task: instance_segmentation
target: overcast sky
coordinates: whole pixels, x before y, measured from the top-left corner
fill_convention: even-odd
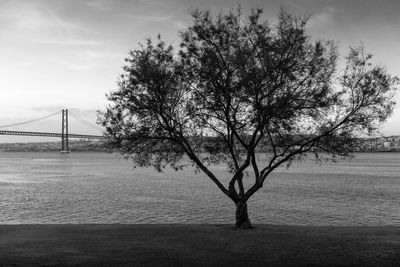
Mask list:
[[[116,81],[129,50],[137,47],[138,43],[149,37],[155,37],[159,32],[165,40],[176,46],[179,44],[178,32],[191,23],[190,11],[194,8],[211,9],[216,12],[233,9],[240,3],[244,13],[253,8],[263,8],[267,19],[274,21],[280,8],[285,8],[290,12],[300,16],[311,15],[308,28],[311,35],[315,38],[333,39],[338,41],[342,55],[348,51],[348,47],[363,44],[369,52],[373,53],[375,62],[386,67],[390,73],[400,75],[400,1],[392,0],[375,1],[371,0],[284,0],[280,1],[254,0],[240,1],[220,0],[55,0],[0,0],[0,88],[1,92],[0,105],[0,123],[17,119],[38,117],[54,112],[64,107],[86,111],[101,109],[107,104],[104,94],[116,88]],[[384,126],[383,131],[385,135],[400,135],[400,92],[396,96],[398,104],[392,117]]]

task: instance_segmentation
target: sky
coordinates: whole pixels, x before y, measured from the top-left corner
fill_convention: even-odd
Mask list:
[[[95,122],[96,110],[104,109],[107,104],[105,94],[117,88],[117,78],[122,72],[122,67],[130,49],[136,49],[139,43],[150,37],[154,38],[160,33],[163,39],[177,47],[179,43],[179,32],[192,23],[190,13],[194,8],[209,9],[216,13],[235,9],[238,3],[242,6],[242,12],[246,13],[252,8],[263,8],[265,18],[274,23],[281,7],[298,16],[311,16],[307,28],[312,37],[316,39],[331,39],[337,41],[343,58],[349,47],[362,45],[374,55],[374,62],[387,68],[389,73],[400,76],[400,5],[400,1],[394,0],[281,0],[248,0],[244,1],[218,0],[42,0],[0,0],[0,125],[47,115],[63,108],[69,108]],[[383,126],[382,134],[387,135],[400,135],[400,91],[395,96],[398,103],[391,118]]]

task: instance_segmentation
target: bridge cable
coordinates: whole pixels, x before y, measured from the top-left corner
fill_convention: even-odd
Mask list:
[[[0,126],[0,128],[12,127],[15,126],[22,125],[38,121],[54,116],[60,113],[60,111],[58,111],[49,115],[45,116],[35,119],[23,122],[11,124],[5,125]]]
[[[94,125],[86,120],[82,118],[78,115],[70,111],[69,110],[69,115],[70,115],[75,119],[81,122],[82,123],[83,123],[96,130],[102,132],[101,128],[97,126]]]

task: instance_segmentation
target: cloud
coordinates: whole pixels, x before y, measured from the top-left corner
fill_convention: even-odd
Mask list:
[[[2,7],[0,13],[0,19],[6,20],[16,28],[33,31],[59,31],[67,33],[73,31],[91,31],[87,28],[67,21],[62,20],[57,14],[47,7],[38,5],[36,2],[10,2]]]
[[[106,1],[102,0],[93,0],[85,2],[85,5],[89,6],[89,7],[104,11],[109,10],[110,8],[109,4]]]
[[[20,38],[24,37],[32,42],[46,44],[82,45],[101,45],[102,42],[78,36],[84,36],[90,33],[94,33],[94,30],[83,25],[71,22],[62,18],[48,6],[40,5],[40,2],[11,1],[0,4],[0,22],[4,23],[8,29],[8,35]]]
[[[102,68],[106,68],[110,66],[112,61],[116,60],[121,61],[121,56],[120,54],[104,52],[102,51],[85,50],[83,51],[79,51],[73,54],[69,59],[63,58],[56,61],[56,63],[66,69],[74,71],[80,71],[97,69]]]
[[[67,70],[77,71],[81,71],[90,70],[96,69],[100,67],[99,65],[89,62],[84,62],[63,60],[59,60],[57,63]]]
[[[64,36],[56,38],[45,38],[35,39],[34,42],[42,44],[48,44],[53,45],[51,44],[58,45],[70,45],[91,46],[99,46],[104,44],[104,42],[99,40],[94,40],[79,38]]]
[[[164,16],[144,15],[131,15],[129,14],[125,16],[131,19],[138,21],[142,23],[147,23],[151,22],[160,23],[164,23],[162,24],[168,23],[172,25],[177,28],[184,28],[187,26],[184,22],[177,20],[170,16]]]
[[[336,23],[335,16],[337,12],[338,11],[334,8],[328,6],[323,8],[320,12],[317,12],[312,14],[310,19],[308,25],[311,28],[323,28],[332,24]]]

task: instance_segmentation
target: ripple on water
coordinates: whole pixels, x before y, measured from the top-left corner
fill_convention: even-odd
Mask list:
[[[0,164],[4,169],[0,177],[0,223],[233,223],[235,206],[227,197],[223,196],[213,183],[204,175],[195,175],[193,170],[186,169],[182,172],[175,172],[169,169],[162,173],[146,169],[133,169],[129,162],[116,159],[113,155],[97,153],[73,153],[61,159],[59,154],[54,154],[54,159],[49,158],[49,154],[38,153],[0,154]],[[270,176],[265,185],[249,202],[249,213],[253,222],[260,223],[310,225],[400,225],[400,154],[393,154],[393,158],[378,154],[364,154],[350,162],[317,166],[310,163],[294,165],[291,169],[282,168]],[[219,177],[226,177],[225,169],[220,166],[214,169]]]

